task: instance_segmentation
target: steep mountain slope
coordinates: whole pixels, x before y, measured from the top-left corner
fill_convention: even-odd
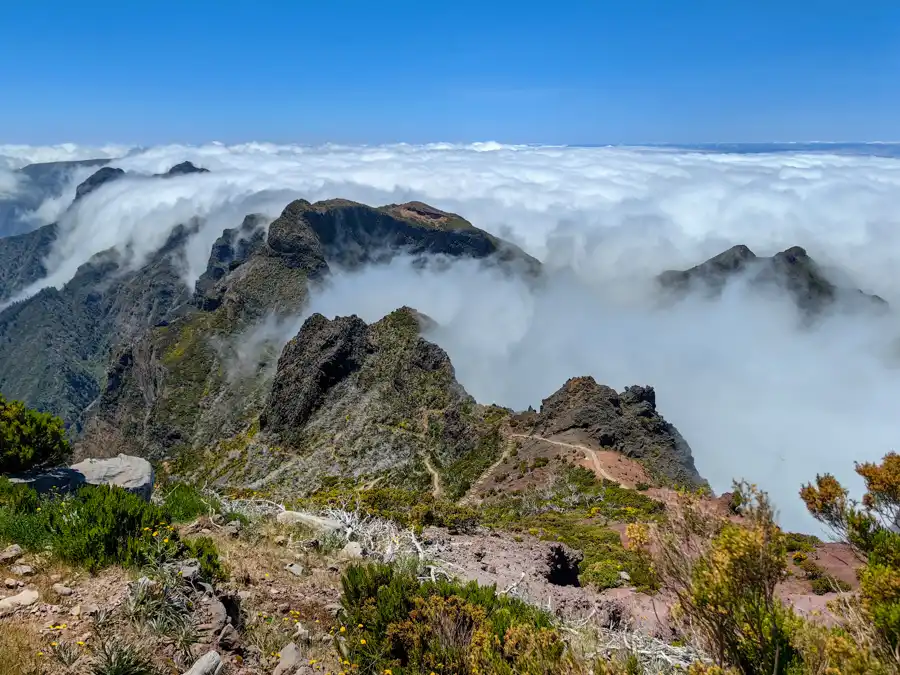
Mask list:
[[[159,458],[192,447],[203,447],[223,435],[234,434],[261,412],[281,345],[278,339],[255,341],[254,328],[265,319],[296,320],[305,306],[310,284],[326,276],[332,263],[350,267],[405,252],[472,257],[535,274],[540,263],[457,217],[420,204],[374,208],[342,200],[315,203],[299,200],[290,203],[263,235],[261,219],[249,216],[239,228],[226,230],[214,244],[206,271],[198,279],[191,308],[180,308],[178,317],[149,331],[116,351],[103,394],[92,412],[92,420],[81,446],[83,454],[125,451]],[[411,213],[430,213],[429,219],[418,222]],[[387,213],[400,210],[402,218]]]
[[[0,239],[0,303],[7,301],[29,285],[45,277],[47,273],[44,262],[57,236],[57,225],[50,224],[28,232]]]
[[[679,298],[695,289],[713,297],[719,296],[729,282],[744,276],[753,287],[786,290],[801,312],[810,317],[821,313],[832,306],[843,309],[881,312],[887,309],[887,303],[877,295],[868,294],[858,289],[843,287],[829,278],[829,274],[807,254],[806,250],[797,245],[769,257],[759,257],[745,245],[737,245],[688,270],[670,270],[658,275],[657,280],[661,287]]]
[[[356,316],[328,319],[316,313],[308,318],[296,336],[284,347],[259,417],[246,419],[244,428],[232,437],[189,454],[179,465],[182,474],[194,480],[244,488],[263,489],[282,495],[303,495],[336,481],[402,487],[453,499],[462,498],[484,473],[493,470],[524,433],[551,436],[577,429],[606,450],[639,460],[658,484],[706,485],[695,469],[690,448],[674,428],[656,412],[653,389],[633,386],[620,395],[588,378],[575,378],[544,402],[540,413],[515,414],[509,409],[478,404],[457,381],[451,361],[441,348],[423,339],[419,333],[431,320],[406,306],[369,325]],[[535,472],[529,485],[536,486],[543,475]]]
[[[0,313],[0,387],[6,396],[27,401],[29,405],[61,415],[70,426],[80,427],[82,413],[99,394],[111,346],[140,333],[161,320],[172,310],[189,298],[180,276],[180,257],[188,232],[182,227],[173,232],[165,246],[142,268],[136,271],[127,269],[114,251],[99,254],[79,269],[73,279],[60,289],[46,288],[28,299],[10,306]]]

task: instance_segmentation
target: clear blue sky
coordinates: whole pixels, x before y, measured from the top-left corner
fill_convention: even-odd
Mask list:
[[[115,142],[141,143],[264,140],[279,142],[499,141],[578,144],[609,143],[796,140],[900,140],[900,3],[878,0],[720,0],[468,1],[330,0],[282,2],[87,0],[10,2],[0,7],[0,143]]]

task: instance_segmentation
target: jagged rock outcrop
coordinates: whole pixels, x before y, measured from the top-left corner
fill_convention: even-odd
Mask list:
[[[569,380],[556,392],[542,401],[540,410],[531,420],[534,432],[546,437],[569,431],[577,431],[585,435],[601,447],[619,452],[640,462],[650,474],[665,483],[697,487],[707,483],[697,472],[690,447],[673,425],[669,423],[657,412],[654,388],[647,386],[632,386],[619,393],[607,386],[598,384],[592,377],[577,377]]]
[[[401,245],[414,252],[499,260],[502,255],[527,267],[529,258],[516,258],[504,244],[456,217],[421,204],[385,207],[390,212],[340,200],[311,204],[300,199],[289,204],[263,235],[263,219],[249,216],[239,228],[226,230],[213,246],[207,268],[196,284],[191,305],[180,302],[167,316],[157,316],[152,329],[134,335],[129,344],[116,348],[107,375],[107,385],[91,413],[92,424],[79,451],[91,455],[119,452],[159,457],[206,445],[217,439],[240,431],[260,414],[275,372],[275,362],[283,344],[276,335],[256,339],[253,327],[275,316],[285,320],[299,316],[306,304],[310,285],[328,274],[332,261],[349,266],[397,254]]]
[[[421,256],[426,254],[487,259],[509,265],[515,265],[523,272],[536,275],[540,270],[540,263],[517,247],[477,228],[457,214],[448,213],[418,202],[374,208],[347,200],[337,199],[311,204],[301,199],[289,205],[282,217],[289,213],[293,223],[291,230],[308,239],[311,232],[317,239],[328,262],[349,266],[387,260],[399,253]]]
[[[831,280],[825,270],[810,257],[804,248],[795,246],[769,257],[758,257],[747,246],[737,245],[688,270],[669,270],[658,275],[657,281],[662,288],[679,296],[698,290],[712,297],[719,295],[729,282],[743,275],[751,285],[761,288],[782,289],[787,292],[802,312],[808,316],[818,314],[832,306],[853,310],[863,310],[881,312],[887,310],[887,303],[877,295],[868,294],[859,289],[842,287]]]
[[[125,171],[119,168],[109,167],[105,166],[94,173],[87,179],[77,186],[75,197],[76,202],[105,184],[125,176]]]
[[[253,254],[262,250],[266,246],[265,223],[263,217],[258,215],[249,215],[244,220],[240,227],[227,229],[213,244],[206,270],[195,284],[195,301],[204,311],[214,311],[221,303],[226,288],[217,284],[239,266],[247,262]]]
[[[290,451],[291,477],[288,481],[282,468],[281,482],[309,486],[311,481],[328,475],[356,477],[389,474],[426,488],[433,483],[428,470],[444,475],[454,473],[453,465],[477,450],[485,436],[495,427],[485,423],[484,412],[457,382],[451,362],[442,349],[420,337],[421,314],[403,307],[370,326],[355,316],[329,319],[315,313],[283,350],[267,404],[260,418],[260,428],[270,439],[270,444]]]

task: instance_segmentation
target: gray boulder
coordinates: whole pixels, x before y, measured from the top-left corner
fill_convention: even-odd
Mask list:
[[[277,514],[276,519],[278,523],[291,526],[302,525],[325,533],[334,532],[338,532],[344,529],[343,524],[334,519],[301,512],[285,510]]]
[[[222,672],[223,666],[222,659],[218,652],[214,651],[210,651],[196,661],[193,665],[184,675],[217,675]]]
[[[286,675],[298,667],[303,659],[303,655],[301,651],[293,641],[280,650],[279,662],[272,675]]]
[[[146,459],[120,454],[116,457],[107,459],[88,459],[69,467],[85,476],[85,482],[90,485],[108,485],[121,487],[140,496],[149,501],[151,497],[154,483],[154,472],[150,463]]]
[[[0,564],[4,564],[13,562],[23,555],[23,550],[18,544],[12,544],[4,549],[0,554]]]
[[[119,486],[136,494],[149,501],[151,496],[154,482],[154,472],[150,463],[142,458],[120,454],[116,457],[107,459],[88,459],[68,467],[58,467],[47,470],[24,473],[9,477],[12,482],[27,484],[41,494],[52,492],[66,493],[74,491],[84,485],[104,485]]]

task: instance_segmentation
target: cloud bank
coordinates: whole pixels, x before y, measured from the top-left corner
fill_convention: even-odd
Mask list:
[[[892,322],[832,317],[817,332],[798,333],[792,309],[780,300],[752,295],[736,284],[719,303],[685,302],[666,312],[653,308],[648,295],[648,279],[663,269],[689,267],[734,244],[745,243],[760,255],[802,244],[816,260],[840,268],[850,283],[900,306],[900,281],[894,272],[900,247],[900,214],[895,197],[900,187],[900,159],[807,152],[729,154],[646,148],[563,148],[495,145],[285,146],[256,143],[243,145],[165,146],[133,151],[111,163],[132,173],[130,177],[102,186],[60,217],[61,236],[51,258],[49,283],[62,284],[96,251],[111,247],[132,251],[135,265],[163,242],[173,226],[197,215],[205,221],[189,248],[185,281],[190,284],[204,268],[212,240],[252,210],[275,217],[291,198],[321,199],[339,196],[371,204],[421,200],[460,214],[478,226],[515,241],[551,269],[550,283],[540,293],[462,262],[423,276],[401,260],[354,275],[340,274],[313,301],[313,308],[328,315],[357,313],[370,321],[405,303],[431,315],[442,324],[431,337],[449,352],[462,383],[480,400],[520,408],[537,404],[570,377],[585,374],[618,388],[637,383],[656,386],[660,411],[678,426],[694,450],[698,468],[718,492],[728,488],[732,477],[746,476],[774,493],[787,526],[810,528],[796,495],[800,483],[828,470],[853,484],[852,460],[877,459],[895,445],[900,429],[895,413],[900,379],[882,357],[900,331]],[[212,172],[160,180],[147,177],[186,159]]]

